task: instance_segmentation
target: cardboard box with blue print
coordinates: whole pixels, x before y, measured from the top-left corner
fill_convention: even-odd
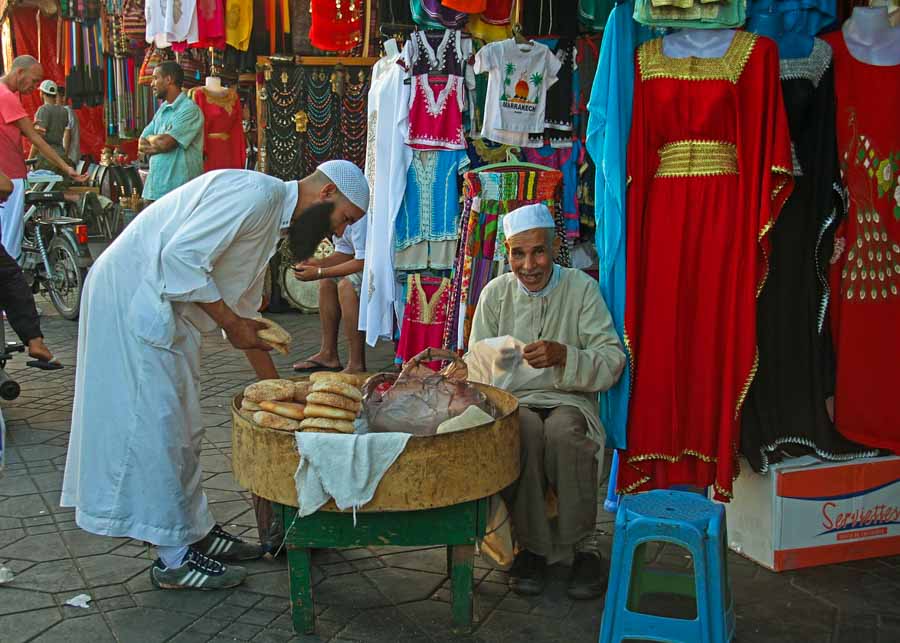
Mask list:
[[[736,552],[774,571],[782,571],[868,558],[900,554],[900,457],[890,456],[842,463],[825,462],[813,457],[797,458],[773,465],[765,476],[757,474],[745,463],[734,487],[735,500],[726,507],[729,545]]]

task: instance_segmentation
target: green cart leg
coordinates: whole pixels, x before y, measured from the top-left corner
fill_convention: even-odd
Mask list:
[[[452,609],[454,625],[454,630],[458,633],[467,633],[471,631],[473,618],[473,597],[474,557],[475,549],[474,545],[454,545],[449,547],[452,564],[451,574],[452,590]]]
[[[288,545],[287,550],[290,580],[291,604],[291,612],[294,632],[300,633],[313,634],[315,630],[315,609],[312,592],[312,586],[310,549]]]

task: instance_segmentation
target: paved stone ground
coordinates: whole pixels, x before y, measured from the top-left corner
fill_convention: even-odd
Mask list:
[[[174,641],[180,643],[215,641],[429,641],[596,642],[603,605],[600,601],[574,604],[565,595],[565,568],[554,569],[554,580],[543,597],[522,599],[507,591],[504,574],[479,561],[476,570],[476,629],[471,637],[454,638],[451,631],[449,595],[444,553],[439,549],[376,548],[317,552],[315,595],[319,612],[318,637],[293,637],[288,608],[288,580],[284,561],[251,563],[251,576],[241,589],[218,592],[167,592],[152,589],[146,571],[152,561],[144,545],[134,541],[93,536],[76,528],[72,511],[58,507],[71,412],[77,325],[48,314],[43,323],[48,342],[68,368],[54,373],[24,368],[24,359],[16,359],[9,368],[22,385],[22,397],[4,407],[10,445],[5,476],[0,481],[0,563],[16,572],[14,581],[0,587],[0,642],[13,643],[28,641],[79,643]],[[771,573],[734,555],[728,557],[737,605],[738,640],[742,643],[769,641],[883,643],[900,641],[900,556],[782,574]],[[203,407],[207,433],[202,446],[205,486],[215,517],[233,532],[255,539],[255,524],[248,497],[231,476],[229,399],[254,377],[240,354],[230,350],[220,337],[209,336],[204,344]],[[273,316],[299,338],[292,360],[313,354],[318,342],[317,317]],[[390,361],[389,351],[382,347],[370,353],[370,368],[384,368]],[[688,562],[675,551],[659,550],[655,554],[661,562],[684,567]],[[94,599],[88,610],[64,606],[66,600],[83,592]],[[600,512],[604,547],[608,554],[611,543],[611,516]],[[284,368],[291,360],[279,359]]]

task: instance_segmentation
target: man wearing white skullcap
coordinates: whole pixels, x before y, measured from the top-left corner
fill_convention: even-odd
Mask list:
[[[340,233],[363,216],[368,206],[368,186],[362,172],[347,161],[331,162],[301,181],[286,181],[247,170],[212,171],[166,194],[143,211],[95,262],[87,278],[81,304],[74,406],[61,505],[74,507],[77,526],[96,534],[147,541],[157,546],[159,558],[150,570],[151,581],[156,587],[217,589],[238,586],[246,577],[246,569],[229,563],[260,557],[265,550],[226,533],[212,516],[201,483],[200,450],[204,430],[199,390],[201,334],[221,328],[234,348],[245,351],[260,380],[279,376],[267,351],[271,349],[257,337],[266,270],[283,236],[297,260],[309,259],[323,238]]]
[[[547,563],[572,560],[568,594],[573,599],[592,599],[604,594],[608,572],[597,550],[594,532],[598,499],[598,468],[602,467],[605,433],[600,423],[597,394],[615,385],[624,367],[625,356],[596,282],[579,270],[564,268],[552,263],[560,247],[551,214],[545,205],[527,205],[508,214],[502,219],[510,271],[489,283],[480,296],[468,344],[474,351],[483,339],[510,336],[525,345],[520,351],[513,349],[500,354],[498,372],[505,373],[523,363],[541,371],[535,378],[521,378],[520,388],[509,390],[520,400],[521,478],[504,492],[520,551],[509,573],[510,588],[522,595],[539,595],[545,587]]]

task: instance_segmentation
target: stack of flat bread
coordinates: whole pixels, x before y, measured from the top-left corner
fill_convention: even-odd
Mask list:
[[[300,425],[302,431],[341,433],[354,433],[354,422],[362,407],[362,394],[358,384],[359,380],[358,376],[341,373],[319,372],[311,375],[304,413],[305,417]]]
[[[304,419],[304,412],[308,383],[297,383],[290,380],[276,379],[278,380],[265,380],[252,384],[245,389],[241,407],[241,411],[256,424],[263,427],[289,431],[300,431],[300,421]]]
[[[263,318],[256,320],[268,327],[257,331],[257,336],[265,343],[281,354],[285,355],[289,355],[292,338],[290,334],[282,327],[274,321]]]

